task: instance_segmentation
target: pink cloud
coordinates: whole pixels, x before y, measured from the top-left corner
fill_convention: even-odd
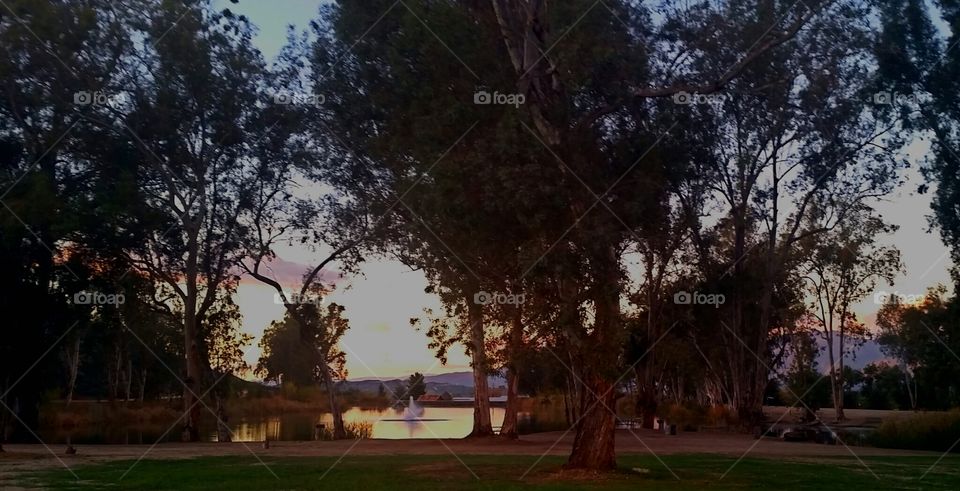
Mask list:
[[[304,275],[315,266],[285,260],[278,257],[268,263],[263,264],[260,270],[264,275],[277,281],[284,287],[298,288],[302,283]],[[333,285],[344,277],[339,272],[327,269],[323,269],[319,275],[319,281],[328,286]],[[260,282],[248,275],[241,276],[241,283],[248,284],[259,284]]]

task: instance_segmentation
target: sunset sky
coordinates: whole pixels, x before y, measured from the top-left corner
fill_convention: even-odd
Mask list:
[[[345,306],[352,326],[340,343],[347,353],[347,366],[350,378],[407,376],[414,371],[433,373],[467,370],[469,366],[462,349],[451,350],[448,366],[440,366],[427,346],[427,336],[409,326],[409,318],[423,315],[423,308],[439,309],[440,303],[435,296],[423,293],[426,283],[423,275],[393,261],[377,260],[364,264],[362,277],[345,278],[331,299]],[[883,241],[899,246],[907,272],[893,286],[879,285],[877,291],[897,292],[902,295],[920,295],[929,287],[939,283],[950,284],[948,270],[951,264],[947,250],[937,232],[928,232],[929,195],[919,195],[915,192],[922,179],[917,168],[930,144],[917,140],[908,148],[912,166],[907,172],[908,182],[876,207],[886,220],[900,226],[899,232]],[[236,13],[245,15],[260,29],[255,42],[268,60],[274,57],[285,41],[287,25],[293,25],[298,31],[305,28],[310,20],[316,18],[318,6],[325,2],[321,0],[286,0],[279,2],[241,0],[237,5],[223,0],[214,3],[219,8],[228,7]],[[262,332],[271,322],[282,317],[283,307],[275,302],[273,289],[246,277],[239,288],[237,302],[243,315],[243,330],[258,337],[245,352],[245,359],[254,366],[259,355],[256,345]],[[282,260],[273,265],[276,276],[284,281],[297,282],[303,271],[323,258],[323,254],[288,246],[279,250]],[[871,294],[855,310],[870,324],[877,308]],[[330,272],[326,277],[334,278],[337,274]]]

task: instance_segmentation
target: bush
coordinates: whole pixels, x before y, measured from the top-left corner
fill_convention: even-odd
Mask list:
[[[372,422],[364,421],[358,422],[344,422],[344,428],[348,439],[367,439],[372,436],[373,424]],[[325,425],[319,435],[320,440],[327,441],[333,440],[333,430],[332,425]]]
[[[871,444],[878,447],[938,451],[947,451],[960,437],[960,409],[945,413],[921,413],[910,417],[895,419],[888,419],[868,438]],[[960,446],[953,448],[954,453],[960,451]]]

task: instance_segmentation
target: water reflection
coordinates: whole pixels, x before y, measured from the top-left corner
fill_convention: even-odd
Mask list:
[[[345,423],[358,422],[368,422],[372,424],[372,438],[389,439],[432,438],[461,438],[469,435],[473,425],[473,409],[468,407],[427,407],[418,420],[404,420],[402,409],[366,409],[352,408],[343,414]],[[332,416],[328,414],[315,415],[307,414],[284,414],[284,415],[260,419],[244,418],[230,425],[234,432],[234,440],[244,442],[270,440],[278,441],[313,440],[315,425],[322,424],[332,427]],[[491,408],[491,420],[496,429],[503,423],[504,408]],[[207,441],[216,441],[217,436],[214,428],[206,432]]]
[[[372,409],[352,408],[344,413],[344,422],[367,422],[371,424],[371,437],[380,439],[441,438],[461,438],[469,435],[473,425],[473,407],[425,407],[422,415],[416,420],[405,420],[402,408]],[[108,420],[69,429],[47,427],[41,429],[38,436],[48,443],[101,444],[151,444],[157,441],[180,442],[180,425],[149,423],[122,425],[111,424]],[[314,441],[316,425],[322,424],[332,428],[332,416],[327,413],[287,413],[279,415],[260,417],[233,417],[229,421],[234,441],[249,442],[268,440],[279,441]],[[216,420],[206,413],[201,423],[201,433],[206,441],[217,441]],[[504,408],[491,408],[491,419],[494,430],[499,430],[504,416]],[[527,415],[521,414],[521,420]]]

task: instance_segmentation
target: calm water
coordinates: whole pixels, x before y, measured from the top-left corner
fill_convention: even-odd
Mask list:
[[[469,434],[473,425],[473,409],[468,407],[428,407],[417,421],[404,421],[402,409],[389,408],[385,410],[352,408],[344,413],[344,422],[372,422],[372,438],[391,439],[430,438],[462,438]],[[308,414],[286,414],[281,416],[263,419],[239,421],[232,425],[235,441],[261,441],[267,438],[271,440],[313,440],[314,426],[319,423],[332,427],[332,418],[330,414],[315,416]],[[504,412],[503,408],[491,408],[491,415],[493,427],[499,427],[502,423]],[[209,441],[216,441],[216,431],[209,431],[206,436]]]
[[[426,438],[463,438],[471,431],[473,423],[473,409],[469,407],[427,407],[418,421],[404,421],[402,409],[387,408],[382,410],[352,408],[344,413],[344,422],[368,422],[372,424],[372,438],[393,439]],[[268,440],[280,441],[313,440],[315,424],[324,424],[332,428],[332,419],[329,413],[315,414],[297,413],[261,418],[230,418],[234,441],[250,442]],[[139,444],[151,444],[157,441],[180,441],[180,425],[172,427],[162,425],[154,426],[109,427],[98,425],[69,430],[49,429],[40,431],[40,437],[47,443],[64,443],[69,438],[72,443],[81,444],[104,443]],[[203,424],[202,433],[207,441],[216,441],[216,426],[213,418]],[[491,414],[493,427],[498,430],[504,415],[504,408],[491,408]]]

